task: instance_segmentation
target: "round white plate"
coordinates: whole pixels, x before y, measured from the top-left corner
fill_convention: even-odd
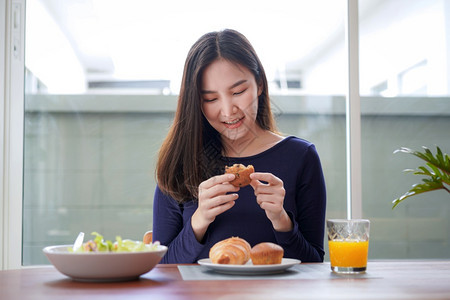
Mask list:
[[[212,263],[210,259],[207,258],[205,259],[198,260],[198,264],[205,267],[209,269],[220,273],[236,275],[254,275],[273,274],[285,272],[288,269],[302,262],[296,259],[287,258],[283,258],[281,264],[267,265],[253,265],[251,261],[244,265],[238,265],[218,264]]]

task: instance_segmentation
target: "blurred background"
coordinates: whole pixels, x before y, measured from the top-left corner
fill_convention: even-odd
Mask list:
[[[26,0],[24,177],[23,246],[23,265],[49,263],[42,253],[42,247],[52,244],[72,243],[79,231],[98,231],[110,240],[119,235],[125,238],[141,239],[144,232],[152,229],[152,205],[155,182],[154,170],[158,150],[173,118],[185,58],[191,45],[206,32],[229,28],[242,32],[254,46],[266,70],[273,107],[280,131],[309,140],[316,145],[324,169],[328,195],[327,218],[346,218],[346,163],[345,96],[348,85],[344,27],[346,0],[219,1],[75,0]],[[392,202],[421,179],[416,176],[401,173],[403,169],[416,167],[421,163],[417,158],[392,152],[403,146],[419,150],[425,145],[435,152],[436,144],[445,152],[450,153],[450,2],[443,0],[359,0],[359,51],[362,135],[362,193],[363,217],[372,221],[369,259],[404,258],[450,258],[450,199],[448,193],[437,191],[407,200],[392,211]]]

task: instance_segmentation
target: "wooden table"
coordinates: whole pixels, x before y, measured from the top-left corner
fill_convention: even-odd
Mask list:
[[[178,299],[206,299],[237,300],[256,299],[260,300],[293,299],[450,299],[450,261],[425,260],[417,261],[391,260],[393,261],[369,261],[366,278],[357,278],[347,277],[331,279],[329,271],[325,271],[324,278],[285,280],[252,279],[242,280],[183,280],[177,265],[159,265],[148,273],[143,275],[139,280],[125,282],[107,283],[94,283],[74,281],[63,275],[51,266],[25,267],[19,270],[12,270],[0,271],[0,299],[49,299],[90,299],[94,300],[105,299],[155,299],[159,300]],[[325,263],[324,270],[328,270],[329,263]]]

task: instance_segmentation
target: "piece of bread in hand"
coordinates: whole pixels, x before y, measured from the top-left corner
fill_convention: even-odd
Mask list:
[[[250,256],[253,264],[254,265],[280,264],[284,255],[284,249],[280,246],[274,243],[268,242],[265,242],[254,245],[250,252]]]
[[[250,176],[250,174],[255,172],[253,165],[248,165],[247,167],[241,164],[235,164],[232,166],[226,166],[225,169],[225,173],[230,173],[234,174],[236,178],[234,180],[230,181],[231,184],[238,187],[243,187],[249,185],[251,181]]]
[[[250,253],[251,247],[249,243],[245,240],[241,238],[237,237],[232,237],[218,242],[210,249],[209,256],[212,263],[221,264],[227,264],[242,265],[248,262],[250,258]]]

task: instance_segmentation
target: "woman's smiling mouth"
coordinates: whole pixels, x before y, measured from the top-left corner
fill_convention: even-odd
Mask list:
[[[237,119],[233,121],[225,121],[223,122],[225,126],[226,127],[230,129],[233,129],[238,127],[242,124],[245,117],[244,115],[244,117]]]

